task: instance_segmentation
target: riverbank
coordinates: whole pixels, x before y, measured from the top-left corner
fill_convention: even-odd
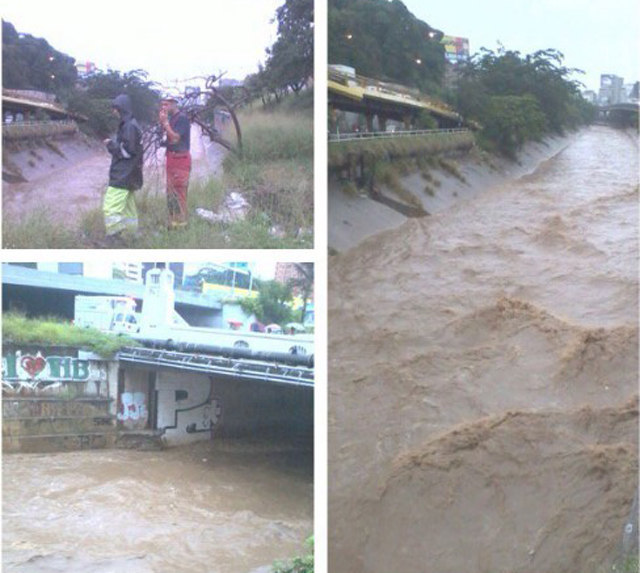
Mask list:
[[[417,169],[410,173],[399,176],[401,186],[417,199],[428,214],[439,213],[458,203],[469,199],[484,191],[531,173],[542,163],[560,152],[578,136],[577,132],[561,137],[551,137],[540,143],[528,143],[519,155],[517,162],[480,152],[476,147],[469,153],[450,155],[455,171],[436,164],[429,170],[433,179],[427,180]],[[356,192],[335,177],[329,177],[328,205],[328,239],[330,249],[340,252],[355,246],[368,237],[385,230],[397,227],[406,221],[409,216],[389,205],[399,201],[397,195],[387,186],[381,185],[380,191],[384,198],[390,199],[387,204],[372,198],[364,192]]]
[[[524,177],[505,182],[427,217],[411,218],[399,227],[382,232],[331,258],[329,265],[329,469],[330,570],[360,572],[421,571],[425,562],[436,571],[474,570],[480,573],[583,571],[608,572],[623,555],[623,538],[638,485],[638,387],[638,143],[624,132],[602,126],[578,132],[564,148]]]
[[[135,196],[139,217],[139,233],[125,236],[118,245],[107,245],[101,208],[103,194],[108,182],[109,157],[103,148],[92,150],[87,157],[71,154],[56,169],[35,171],[29,181],[20,183],[3,182],[3,247],[8,248],[178,248],[310,248],[313,244],[313,150],[312,93],[306,93],[271,110],[259,108],[244,110],[241,115],[245,155],[239,159],[202,135],[196,125],[191,132],[192,171],[188,197],[189,225],[186,229],[167,230],[167,213],[165,189],[164,152],[146,159],[144,173],[145,185]],[[68,140],[60,149],[63,154],[75,147],[75,140]]]

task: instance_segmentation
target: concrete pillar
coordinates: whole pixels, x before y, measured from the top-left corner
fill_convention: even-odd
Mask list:
[[[373,124],[374,114],[372,113],[366,113],[365,116],[366,120],[367,130],[369,132],[373,132],[374,128]]]
[[[380,115],[379,113],[378,118],[379,130],[384,132],[385,130],[386,132],[387,124],[387,120],[388,118],[384,115]]]
[[[412,119],[411,115],[407,115],[409,114],[403,116],[403,121],[405,130],[410,130],[411,128],[412,123]]]
[[[334,105],[329,105],[328,109],[329,123],[329,131],[336,134],[338,125],[337,115],[337,111]]]

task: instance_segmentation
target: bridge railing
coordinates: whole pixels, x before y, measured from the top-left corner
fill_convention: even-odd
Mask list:
[[[446,129],[426,129],[418,130],[396,131],[392,132],[388,131],[372,132],[336,133],[329,133],[329,142],[333,143],[346,141],[363,140],[389,139],[401,137],[412,137],[428,135],[442,135],[450,133],[459,133],[472,131],[467,128],[450,128]]]

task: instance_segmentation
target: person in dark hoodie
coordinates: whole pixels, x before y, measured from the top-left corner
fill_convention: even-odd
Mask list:
[[[117,133],[115,138],[105,140],[106,147],[112,157],[109,175],[109,184],[104,198],[103,209],[106,232],[108,241],[115,244],[122,236],[123,232],[137,231],[138,216],[133,192],[141,188],[143,181],[143,160],[142,133],[139,125],[133,116],[131,102],[129,96],[121,94],[114,99],[112,106],[120,120]]]

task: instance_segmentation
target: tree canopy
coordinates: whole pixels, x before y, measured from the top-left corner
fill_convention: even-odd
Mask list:
[[[274,20],[278,22],[277,39],[271,47],[266,49],[267,60],[264,65],[260,65],[257,73],[249,75],[245,81],[245,87],[249,88],[252,92],[261,94],[265,104],[273,96],[278,102],[286,92],[291,91],[297,94],[307,83],[308,79],[313,76],[314,54],[313,40],[314,20],[314,9],[313,0],[285,0],[284,4],[278,8]]]
[[[27,34],[18,33],[12,23],[2,20],[2,55],[3,59],[2,74],[2,84],[4,88],[12,89],[37,90],[57,94],[66,89],[73,87],[77,78],[77,72],[74,58],[56,50],[44,39]]]
[[[286,323],[291,321],[292,313],[291,304],[293,297],[291,285],[286,285],[276,281],[262,281],[259,286],[259,296],[256,298],[245,298],[240,301],[241,306],[245,312],[255,315],[258,320],[265,324],[276,323],[282,326]]]
[[[389,80],[427,91],[439,90],[445,67],[444,49],[440,44],[441,33],[414,16],[400,0],[330,0],[328,14],[329,44],[329,63],[353,66],[359,74],[382,80]]]
[[[528,140],[538,140],[547,132],[562,133],[592,119],[594,110],[580,95],[579,82],[570,78],[577,70],[564,67],[562,53],[553,49],[540,50],[524,56],[520,52],[501,49],[497,52],[483,49],[463,68],[454,88],[450,93],[450,98],[454,106],[465,116],[477,120],[484,128],[482,134],[501,152],[512,155]]]
[[[75,65],[75,59],[54,49],[46,40],[34,37],[28,34],[18,33],[12,24],[3,20],[3,87],[11,89],[29,89],[43,91],[54,94],[69,110],[87,116],[88,122],[82,126],[92,134],[103,137],[111,133],[117,125],[117,120],[111,111],[112,99],[123,92],[130,96],[135,117],[142,123],[149,123],[155,120],[159,95],[152,82],[148,80],[148,74],[143,70],[134,70],[123,72],[112,70],[96,72],[86,77],[78,77]]]

